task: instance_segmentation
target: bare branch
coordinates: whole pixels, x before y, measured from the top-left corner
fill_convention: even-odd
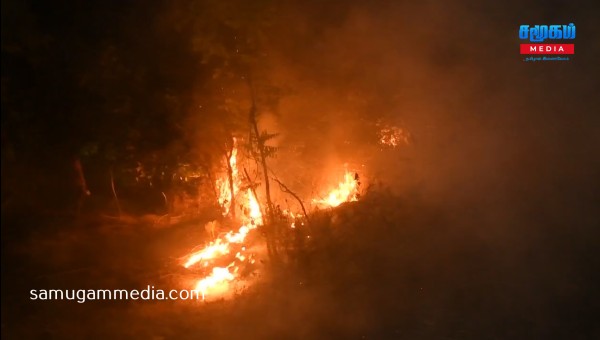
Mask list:
[[[271,177],[271,179],[272,179],[279,184],[281,190],[285,193],[287,193],[294,197],[297,200],[301,207],[304,215],[309,223],[310,223],[310,219],[308,214],[302,201],[297,194],[292,191],[283,183],[275,177]]]

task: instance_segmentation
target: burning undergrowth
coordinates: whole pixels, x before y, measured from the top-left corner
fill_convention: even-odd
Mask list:
[[[279,205],[260,203],[256,189],[259,185],[250,176],[245,164],[239,159],[237,140],[234,139],[231,151],[227,154],[226,163],[227,171],[215,181],[215,186],[218,196],[218,203],[222,210],[223,219],[208,222],[204,227],[210,240],[203,246],[199,246],[194,249],[181,260],[181,265],[196,277],[193,289],[199,292],[204,300],[228,298],[252,285],[260,276],[260,271],[265,263],[275,264],[292,260],[311,238],[310,215],[317,213],[321,210],[336,207],[345,202],[357,201],[360,194],[360,182],[358,174],[347,171],[343,174],[342,181],[329,190],[323,192],[321,197],[310,200],[310,214],[300,198],[276,178],[272,178],[284,192],[293,196],[300,205],[300,212],[289,209],[281,209]],[[269,235],[275,240],[269,245]],[[263,242],[263,237],[267,237],[267,243]]]
[[[357,200],[342,203],[337,206],[313,211],[310,215],[310,221],[301,228],[293,229],[297,244],[288,255],[286,266],[265,270],[269,279],[256,282],[246,294],[242,294],[229,304],[219,305],[225,308],[229,305],[233,311],[227,317],[236,324],[245,325],[240,328],[219,329],[222,338],[240,338],[248,329],[259,338],[318,338],[325,328],[331,338],[353,338],[360,334],[373,335],[366,338],[386,338],[399,335],[387,324],[401,319],[411,331],[425,327],[421,324],[413,325],[410,319],[396,316],[428,302],[435,297],[437,280],[448,273],[436,267],[436,263],[449,252],[442,240],[446,232],[440,225],[440,215],[432,210],[396,196],[385,190],[372,187]],[[260,315],[250,325],[248,315]],[[375,329],[386,329],[386,334],[374,334]],[[437,230],[439,236],[431,236],[433,230]],[[211,310],[219,307],[209,304]]]

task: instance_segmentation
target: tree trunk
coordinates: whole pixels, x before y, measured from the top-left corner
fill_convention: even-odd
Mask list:
[[[273,216],[273,205],[271,197],[269,176],[268,175],[268,170],[265,152],[265,142],[261,139],[256,118],[256,106],[254,93],[252,85],[249,80],[249,85],[251,92],[251,96],[252,104],[250,110],[250,115],[249,119],[252,130],[256,138],[257,146],[265,184],[265,198],[267,207],[266,212],[266,216],[263,215],[263,222],[265,230],[269,255],[272,262],[279,263],[279,258],[277,248],[277,225]]]
[[[254,196],[257,202],[261,216],[263,216],[263,227],[265,228],[266,240],[267,251],[270,259],[276,261],[277,257],[277,253],[276,249],[274,245],[274,241],[270,227],[265,221],[264,217],[265,217],[263,206],[260,202],[253,183],[245,167],[243,170],[246,180],[249,184],[249,188]]]
[[[231,148],[226,154],[227,172],[230,191],[230,205],[229,214],[234,220],[236,216],[235,207],[236,209],[235,202],[235,196],[233,178],[233,169],[231,163],[231,158],[233,155],[233,150],[235,147],[235,141],[234,141]]]
[[[267,206],[267,210],[268,222],[272,222],[273,205],[272,203],[270,189],[270,183],[268,174],[268,170],[264,148],[265,147],[264,143],[261,139],[257,124],[256,117],[256,110],[253,99],[253,104],[250,113],[250,122],[257,141],[257,147],[259,152],[260,162],[262,169],[264,179],[265,187],[265,195]]]

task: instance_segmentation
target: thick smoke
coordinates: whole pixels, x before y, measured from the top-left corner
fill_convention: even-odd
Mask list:
[[[585,76],[593,47],[586,36],[596,34],[587,26],[586,13],[578,13],[578,18],[567,17],[573,8],[553,12],[540,5],[519,5],[509,11],[498,5],[465,4],[441,5],[429,3],[413,4],[388,3],[377,5],[322,5],[284,6],[275,22],[265,60],[270,66],[270,77],[290,90],[279,103],[275,130],[283,133],[278,145],[283,148],[281,155],[292,151],[301,152],[276,160],[277,168],[306,163],[302,171],[284,172],[312,177],[322,176],[322,166],[335,167],[347,162],[359,171],[364,163],[368,173],[402,189],[424,190],[428,196],[441,201],[463,199],[478,201],[492,197],[509,200],[524,186],[536,187],[531,193],[538,192],[556,179],[580,181],[593,175],[593,155],[598,136],[598,118],[591,114],[590,102],[580,98],[589,98],[598,81]],[[577,46],[583,50],[571,63],[525,64],[518,53],[517,26],[526,22],[576,20],[582,34]],[[376,123],[381,121],[408,130],[412,137],[411,144],[389,152],[377,145]]]

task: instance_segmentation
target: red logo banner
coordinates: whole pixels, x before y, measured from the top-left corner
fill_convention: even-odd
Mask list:
[[[574,54],[574,44],[520,44],[520,54],[545,54],[549,55],[568,54]]]

